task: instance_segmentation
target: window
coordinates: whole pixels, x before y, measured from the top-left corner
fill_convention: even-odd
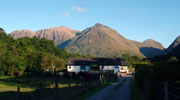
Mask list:
[[[86,70],[86,67],[84,66],[80,66],[80,70]]]
[[[71,69],[71,66],[69,66],[69,69]]]

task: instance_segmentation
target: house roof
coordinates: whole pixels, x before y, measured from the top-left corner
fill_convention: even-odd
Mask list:
[[[126,62],[126,63],[121,60],[121,58],[71,58],[69,59],[67,64],[70,65],[121,65],[121,64],[125,65],[129,64]]]
[[[121,66],[128,66],[129,65],[127,61],[121,61]]]

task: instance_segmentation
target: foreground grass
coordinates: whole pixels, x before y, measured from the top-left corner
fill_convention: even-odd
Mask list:
[[[136,85],[135,83],[135,79],[132,80],[131,91],[131,100],[146,100],[145,97],[145,96],[141,91]]]
[[[14,91],[17,91],[17,86],[10,86],[2,84],[0,84],[0,92]],[[23,92],[34,91],[34,88],[21,88],[22,93]]]
[[[0,94],[1,100],[11,100],[17,97],[17,86],[20,86],[20,100],[39,100],[43,97],[44,98],[46,98],[46,100],[56,100],[56,93],[58,93],[58,98],[62,100],[83,100],[97,91],[101,89],[110,84],[111,84],[110,82],[102,85],[96,85],[88,87],[83,86],[83,84],[79,82],[79,86],[76,86],[76,79],[71,79],[71,87],[68,86],[68,83],[69,79],[61,79],[58,86],[59,88],[57,91],[55,88],[54,79],[51,78],[47,79],[49,78],[44,79],[35,77],[30,79],[18,77],[16,78],[4,77],[0,77]],[[43,92],[42,94],[40,89],[39,91],[39,83],[43,83],[44,89],[42,90]]]

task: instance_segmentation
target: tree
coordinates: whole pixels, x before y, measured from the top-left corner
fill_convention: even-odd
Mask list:
[[[4,29],[2,28],[0,28],[0,33],[5,33]]]
[[[176,57],[172,57],[167,61],[173,63],[178,63],[179,61]]]
[[[51,71],[55,70],[53,69],[55,65],[57,69],[62,69],[65,65],[65,61],[57,56],[51,55],[46,53],[44,54],[43,54],[41,62],[41,69],[44,71],[48,70]]]

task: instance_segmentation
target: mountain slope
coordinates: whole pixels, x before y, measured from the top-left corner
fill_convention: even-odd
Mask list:
[[[132,41],[139,49],[142,54],[147,57],[151,57],[163,54],[165,53],[165,49],[162,45],[162,44],[152,39],[148,39],[143,42]]]
[[[157,56],[151,58],[147,58],[150,60],[154,62],[161,61],[166,61],[170,59],[172,57],[176,57],[179,61],[180,59],[180,51],[179,53],[180,49],[180,44],[175,47],[170,51],[163,55]]]
[[[131,55],[134,55],[142,57],[150,57],[158,55],[160,55],[164,52],[164,48],[160,43],[155,41],[151,39],[149,39],[143,42],[139,42],[127,39],[119,34],[116,30],[113,29],[98,23],[91,27],[86,29],[81,32],[79,31],[73,30],[63,26],[54,28],[50,28],[41,30],[34,32],[33,32],[29,30],[21,30],[15,31],[10,34],[15,39],[23,37],[29,37],[31,38],[35,36],[39,38],[45,38],[49,40],[53,40],[56,45],[60,48],[65,48],[71,53],[78,53],[82,54],[98,56],[103,57],[109,57],[120,56],[123,54],[127,53]]]
[[[67,28],[68,27],[60,26],[62,27],[50,28],[41,30],[34,32],[27,30],[23,30],[13,31],[10,35],[15,39],[24,37],[28,37],[32,38],[32,37],[36,36],[40,38],[45,38],[49,40],[53,40],[56,45],[60,44],[61,43],[66,41],[67,40],[72,38],[76,36],[76,33],[79,33],[79,31]]]
[[[174,41],[168,48],[167,51],[169,52],[170,51],[178,45],[180,44],[180,36],[178,36]]]
[[[167,55],[173,57],[174,56],[178,58],[180,61],[180,44],[178,45],[169,52],[168,53]]]
[[[13,31],[13,32],[9,34],[15,39],[16,39],[24,37],[28,37],[32,38],[32,37],[36,36],[36,32],[35,32],[28,30],[15,30],[17,31]]]
[[[96,56],[107,57],[120,56],[123,54],[127,53],[131,55],[135,55],[137,56],[144,57],[139,51],[138,47],[135,45],[129,40],[118,34],[115,30],[103,25],[98,23],[99,24],[95,24],[93,27],[85,29],[85,30],[80,33],[82,34],[58,46],[61,48],[66,48],[71,53],[76,53],[87,54]]]

